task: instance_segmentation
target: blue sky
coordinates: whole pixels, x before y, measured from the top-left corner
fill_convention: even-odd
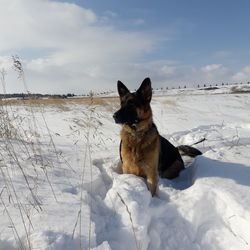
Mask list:
[[[183,62],[201,66],[207,63],[214,63],[215,59],[219,63],[223,63],[240,68],[245,64],[249,62],[250,50],[250,17],[249,13],[250,7],[250,1],[246,0],[233,1],[231,0],[212,0],[208,1],[204,0],[159,0],[155,1],[149,0],[139,0],[135,1],[129,0],[125,1],[109,0],[104,1],[96,0],[84,1],[78,0],[73,2],[85,7],[93,9],[100,15],[108,10],[118,14],[114,23],[118,28],[128,30],[141,30],[152,31],[156,30],[160,35],[170,36],[170,40],[161,43],[157,49],[151,54],[149,58],[158,59],[179,60]],[[139,19],[145,22],[138,27],[132,21]],[[223,57],[229,57],[230,59],[226,59]],[[227,53],[218,53],[220,52],[229,52]]]
[[[115,89],[117,79],[123,80],[131,89],[138,85],[146,76],[150,76],[155,87],[187,85],[193,86],[197,84],[243,81],[250,81],[250,1],[244,0],[235,1],[217,0],[204,1],[192,0],[162,0],[152,1],[146,0],[128,1],[108,0],[62,0],[58,1],[48,0],[0,0],[5,7],[0,9],[0,17],[2,25],[3,45],[0,44],[0,68],[10,68],[9,56],[18,53],[23,59],[28,78],[32,83],[30,87],[31,91],[44,92],[85,92],[91,89],[98,90]],[[18,91],[17,84],[10,84],[9,91]],[[14,82],[14,75],[10,72],[9,81]]]

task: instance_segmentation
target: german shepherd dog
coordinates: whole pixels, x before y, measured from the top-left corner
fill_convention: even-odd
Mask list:
[[[148,188],[153,196],[155,195],[158,179],[158,175],[163,178],[171,179],[177,177],[180,171],[184,169],[184,164],[180,154],[186,154],[192,157],[202,154],[200,151],[192,147],[184,145],[177,147],[173,146],[168,140],[159,135],[156,125],[153,123],[152,114],[150,103],[152,95],[151,80],[147,77],[136,92],[131,93],[125,85],[119,80],[117,84],[121,107],[118,111],[114,113],[113,117],[116,123],[122,124],[120,148],[120,155],[123,173],[136,175],[145,178]]]

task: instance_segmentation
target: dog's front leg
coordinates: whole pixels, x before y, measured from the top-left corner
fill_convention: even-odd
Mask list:
[[[146,180],[148,188],[152,195],[153,196],[155,195],[157,186],[157,174],[153,174],[148,176],[147,176]]]

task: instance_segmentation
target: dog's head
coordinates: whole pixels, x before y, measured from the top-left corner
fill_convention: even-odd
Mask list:
[[[120,81],[118,81],[117,86],[120,99],[121,108],[116,112],[114,113],[113,117],[116,123],[131,126],[129,127],[134,128],[143,121],[147,119],[151,118],[152,114],[151,110],[150,105],[152,94],[151,82],[149,78],[145,78],[138,90],[135,92],[131,93],[125,85]]]

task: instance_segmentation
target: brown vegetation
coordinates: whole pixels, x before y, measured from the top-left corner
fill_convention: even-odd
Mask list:
[[[63,111],[71,110],[69,109],[68,104],[89,105],[108,107],[109,105],[112,106],[116,106],[116,104],[118,108],[119,102],[118,98],[112,97],[103,98],[101,97],[92,97],[94,98],[88,97],[90,98],[72,98],[60,99],[56,98],[40,99],[29,99],[25,100],[21,99],[0,99],[0,106],[17,105],[31,106],[35,107],[48,106],[56,107],[65,110]]]
[[[177,105],[175,101],[170,100],[166,100],[162,103],[165,104],[173,106],[176,106]]]

